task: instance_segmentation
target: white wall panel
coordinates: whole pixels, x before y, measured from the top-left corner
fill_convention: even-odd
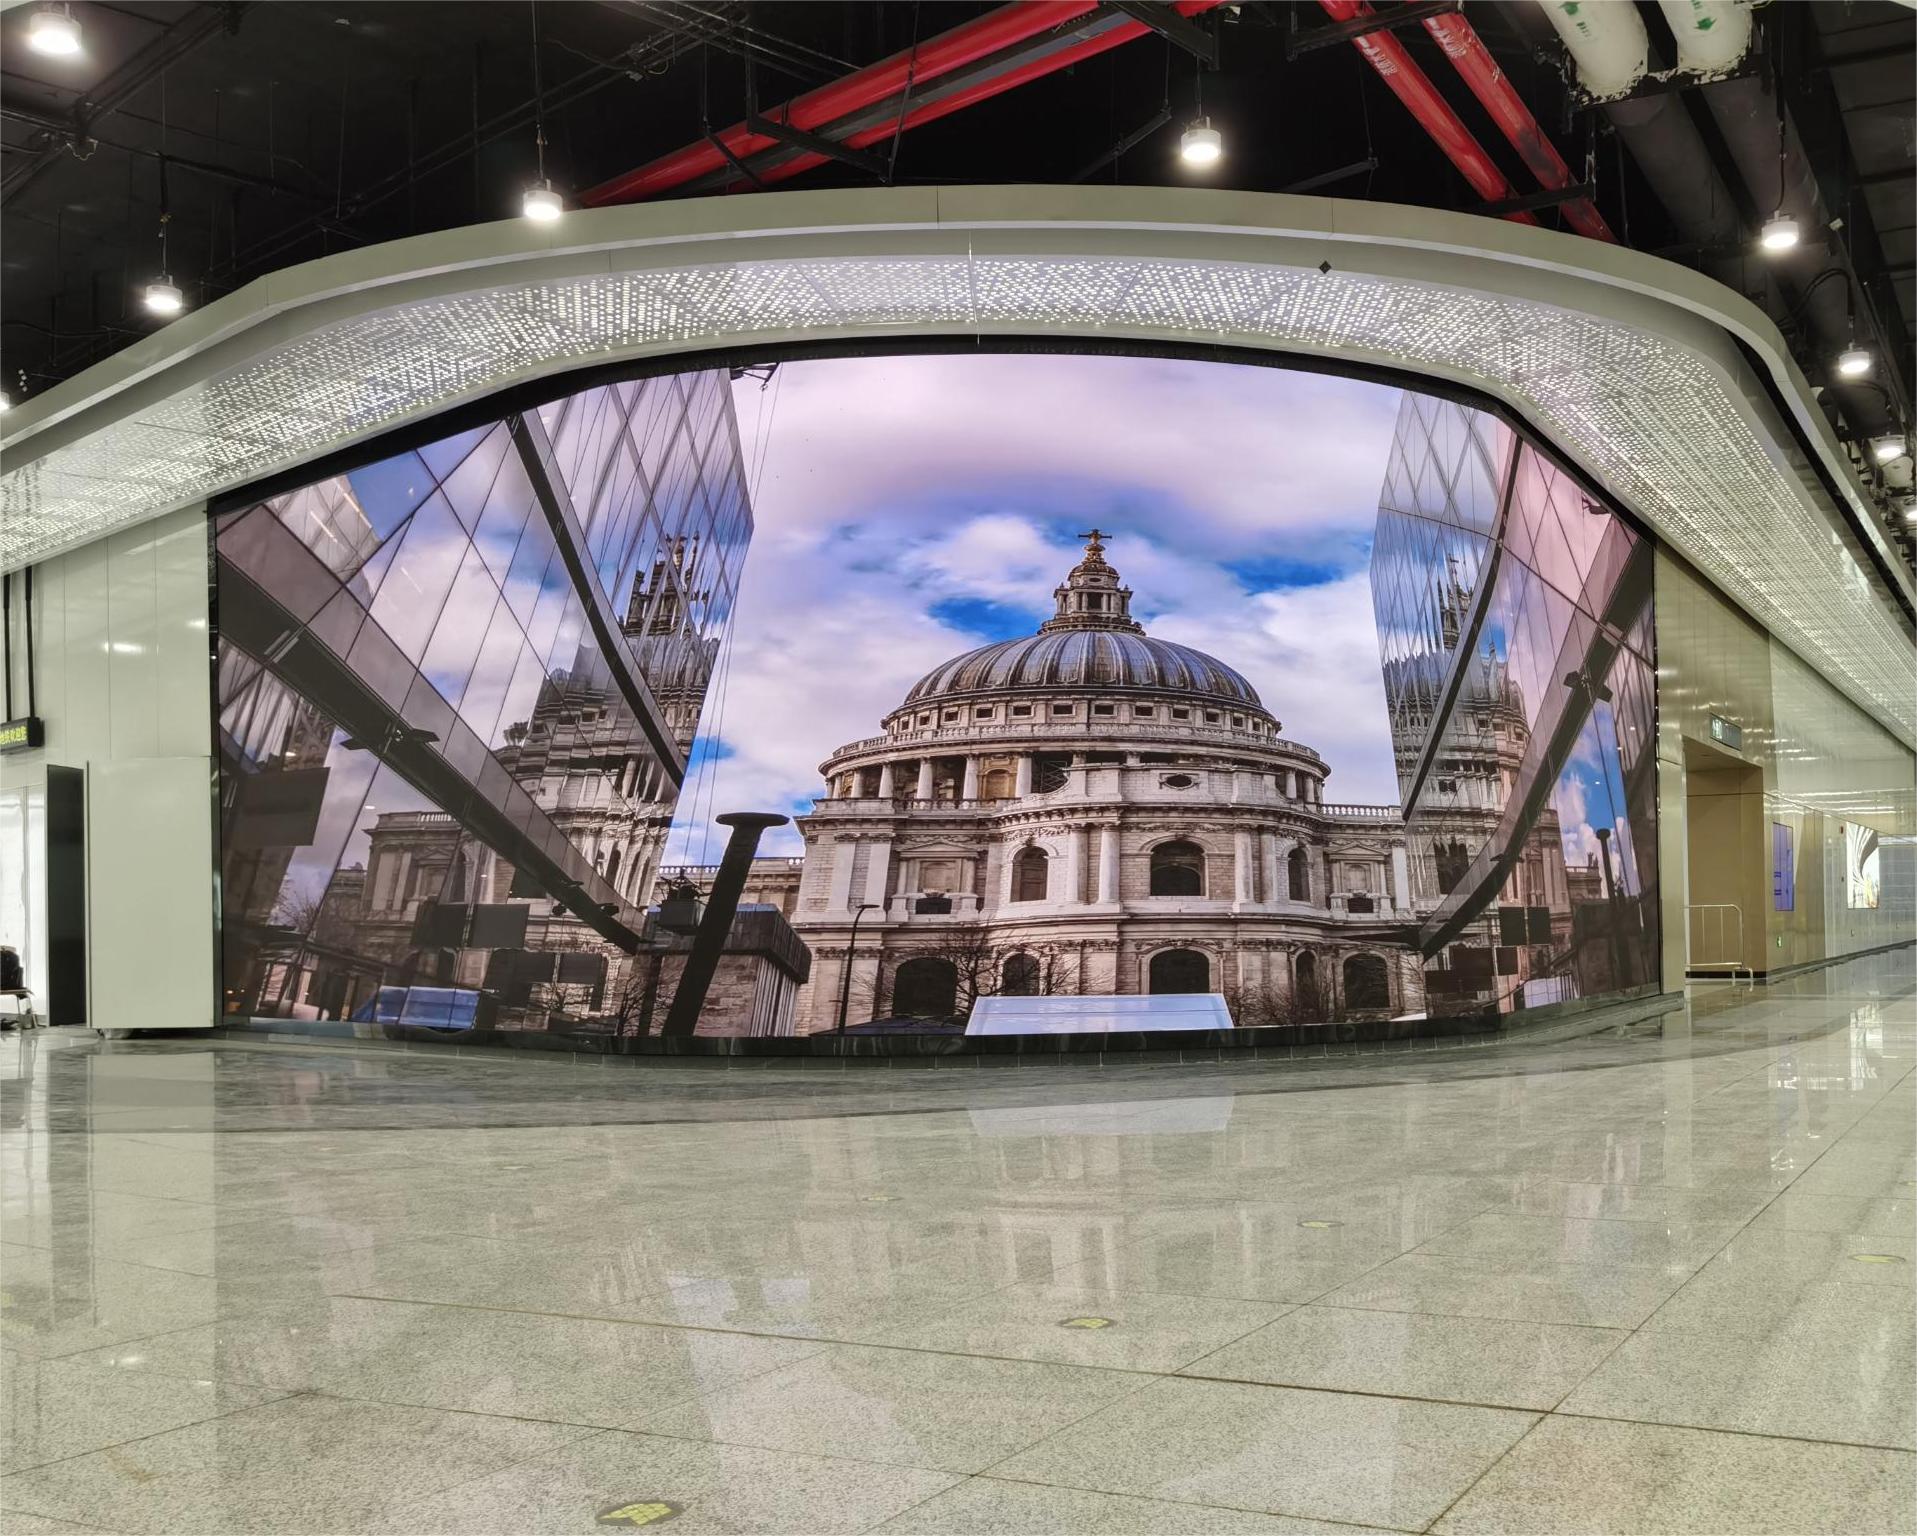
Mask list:
[[[95,761],[88,768],[90,1023],[101,1029],[210,1027],[213,1021],[214,945],[211,868],[212,802],[209,760],[182,757]]]
[[[207,524],[202,508],[181,510],[35,566],[36,710],[45,723],[46,745],[39,751],[0,757],[0,793],[44,784],[47,763],[86,769],[88,779],[89,1022],[100,1028],[210,1027],[214,1013],[210,674],[208,657]],[[25,713],[23,665],[15,671],[16,707]]]

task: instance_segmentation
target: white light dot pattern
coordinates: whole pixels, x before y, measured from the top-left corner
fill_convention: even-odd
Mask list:
[[[1626,324],[1516,298],[1360,273],[1172,257],[912,254],[888,256],[783,257],[510,283],[495,289],[420,299],[331,323],[0,476],[0,567],[12,568],[532,375],[611,358],[829,332],[835,335],[1045,333],[1212,339],[1233,344],[1328,351],[1479,382],[1508,399],[1785,641],[1904,736],[1917,736],[1917,698],[1909,636],[1848,547],[1808,505],[1779,445],[1763,441],[1715,373],[1687,347]]]

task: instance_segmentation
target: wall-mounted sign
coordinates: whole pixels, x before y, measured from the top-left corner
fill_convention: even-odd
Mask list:
[[[1714,740],[1734,750],[1741,751],[1742,743],[1742,731],[1740,726],[1713,714],[1709,721],[1710,737]]]
[[[1786,912],[1794,911],[1794,864],[1793,831],[1789,824],[1774,822],[1772,826],[1773,903],[1775,911]]]
[[[0,751],[6,753],[36,749],[44,744],[44,722],[36,717],[23,717],[0,723]]]

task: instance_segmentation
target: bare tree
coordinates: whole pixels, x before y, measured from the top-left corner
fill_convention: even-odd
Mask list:
[[[1264,1027],[1295,1024],[1308,1021],[1292,990],[1268,985],[1224,989],[1224,996],[1233,1021],[1238,1027]]]
[[[1036,994],[1061,995],[1077,992],[1080,973],[1079,958],[1075,947],[993,942],[989,929],[979,924],[940,930],[929,947],[916,949],[904,959],[937,958],[952,964],[956,976],[955,1013],[967,1017],[978,1000],[1003,993],[1005,963],[1017,954],[1030,954],[1037,963]]]

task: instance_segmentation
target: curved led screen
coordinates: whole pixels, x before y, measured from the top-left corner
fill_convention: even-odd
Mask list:
[[[1387,1037],[1487,1026],[1502,1014],[1650,986],[1658,977],[1649,544],[1496,415],[1380,383],[1209,360],[1021,353],[806,359],[604,383],[293,486],[230,501],[216,514],[224,1013],[361,1036],[959,1033],[982,998],[1044,998],[1048,1028],[1116,1015],[1100,998],[1213,994],[1238,1026]],[[717,815],[746,809],[791,817],[766,833],[726,921]]]

